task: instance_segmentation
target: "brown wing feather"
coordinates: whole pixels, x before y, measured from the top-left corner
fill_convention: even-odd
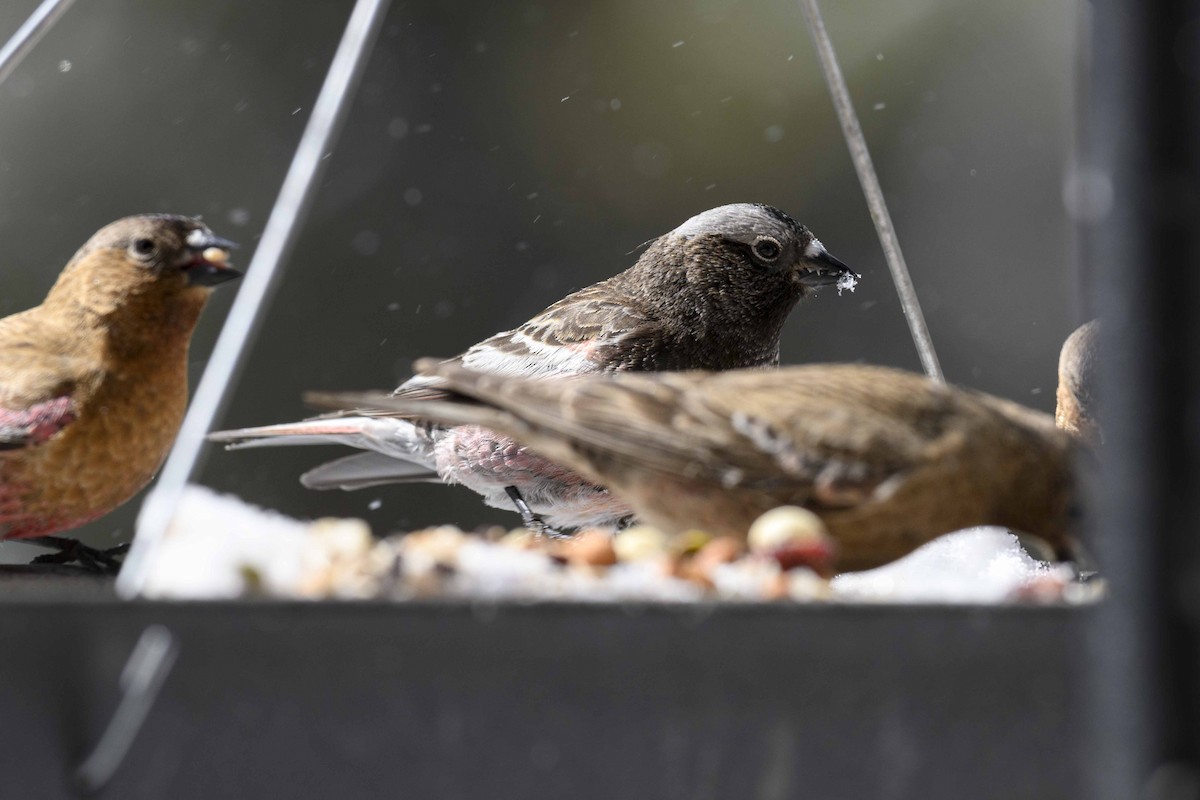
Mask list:
[[[810,485],[810,504],[832,508],[858,504],[909,472],[937,459],[961,444],[963,421],[988,410],[967,393],[938,386],[916,375],[874,368],[820,366],[764,373],[700,373],[625,375],[619,384],[590,380],[570,386],[467,376],[460,371],[439,370],[453,388],[509,411],[532,427],[568,438],[581,457],[712,482],[719,487],[736,485],[768,489],[784,483],[798,489]],[[885,373],[889,384],[879,386]]]
[[[476,344],[459,355],[440,363],[449,366],[463,366],[465,361],[474,369],[486,371],[489,363],[504,364],[506,374],[531,375],[556,372],[550,368],[549,348],[561,348],[567,357],[577,354],[558,374],[584,374],[625,369],[627,365],[614,358],[610,347],[618,341],[650,336],[658,327],[631,299],[616,295],[606,281],[578,291],[555,303],[515,329],[498,333]],[[439,400],[447,397],[443,381],[439,377],[418,375],[401,384],[393,393],[395,397],[410,400]],[[331,417],[351,415],[410,416],[375,410],[354,409],[325,415]]]
[[[0,449],[13,449],[39,444],[75,420],[76,411],[72,396],[80,382],[87,379],[89,371],[73,353],[76,337],[62,334],[33,309],[0,320]]]

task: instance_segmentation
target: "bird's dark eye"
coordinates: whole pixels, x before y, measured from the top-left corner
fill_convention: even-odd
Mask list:
[[[134,251],[139,255],[143,256],[147,256],[154,252],[156,248],[156,244],[153,240],[146,238],[142,238],[135,241],[133,247]]]
[[[781,247],[779,243],[773,239],[767,238],[762,238],[753,245],[753,250],[758,257],[766,261],[773,261],[781,254]]]

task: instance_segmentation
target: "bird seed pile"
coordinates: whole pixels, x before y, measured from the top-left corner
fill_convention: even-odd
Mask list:
[[[193,486],[150,575],[146,594],[157,597],[194,598],[274,597],[301,599],[384,599],[397,601],[435,599],[613,602],[779,601],[822,602],[1072,602],[1090,599],[1096,587],[1075,582],[1069,568],[1037,561],[1024,552],[1010,533],[996,528],[975,529],[946,536],[883,568],[826,579],[830,545],[816,517],[798,508],[777,509],[757,520],[745,543],[696,531],[672,538],[644,525],[614,535],[588,530],[569,539],[547,539],[524,529],[465,532],[454,526],[441,526],[375,539],[365,521],[331,518],[305,524]]]

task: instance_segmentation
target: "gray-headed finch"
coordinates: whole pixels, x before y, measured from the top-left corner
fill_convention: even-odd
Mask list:
[[[811,232],[779,209],[759,204],[733,204],[705,211],[651,242],[634,265],[618,275],[569,295],[518,327],[489,337],[448,362],[475,371],[540,379],[585,374],[694,369],[717,370],[778,365],[780,332],[789,313],[814,287],[830,285],[852,288],[858,276],[831,255]],[[428,426],[394,414],[355,409],[301,422],[221,432],[209,437],[236,447],[338,443],[368,451],[321,465],[301,477],[308,487],[354,489],[390,483],[437,481],[462,484],[480,494],[488,505],[501,508],[517,507],[528,526],[614,527],[630,514],[630,507],[604,489],[571,471],[532,454],[522,444],[475,425]],[[394,391],[396,398],[418,399],[441,396],[441,377],[416,376]]]
[[[993,396],[943,385],[902,370],[861,365],[821,365],[721,372],[674,372],[578,377],[547,381],[474,372],[459,365],[424,361],[417,370],[439,379],[443,398],[426,399],[373,395],[315,395],[308,399],[322,406],[353,404],[360,408],[420,416],[445,425],[478,425],[506,436],[605,487],[631,507],[639,520],[672,534],[696,527],[717,536],[745,537],[754,519],[780,505],[801,506],[819,515],[836,543],[836,570],[866,569],[894,560],[941,534],[978,525],[1001,525],[1041,538],[1061,555],[1071,554],[1078,508],[1073,462],[1074,438],[1056,427],[1053,417]]]
[[[112,511],[141,489],[159,468],[179,429],[187,402],[187,359],[191,334],[213,287],[241,276],[226,262],[233,243],[217,236],[199,221],[182,216],[143,215],[124,218],[101,229],[73,256],[40,306],[0,319],[0,538],[18,538],[66,548],[64,558],[77,556],[113,566],[104,554],[52,534],[72,529]]]

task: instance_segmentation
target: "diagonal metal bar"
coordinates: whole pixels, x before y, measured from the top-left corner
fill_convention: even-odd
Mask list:
[[[20,28],[14,34],[0,51],[0,83],[4,82],[26,56],[57,21],[70,7],[75,0],[44,0]]]
[[[76,785],[86,793],[97,793],[109,782],[125,759],[137,735],[153,707],[159,692],[171,671],[179,652],[179,642],[173,633],[163,625],[153,624],[144,629],[128,659],[119,679],[120,701],[102,735],[89,755],[83,760],[75,774]]]
[[[153,491],[149,495],[140,511],[134,543],[115,585],[124,598],[138,594],[199,458],[206,434],[224,404],[229,388],[235,385],[247,344],[253,335],[312,204],[328,152],[344,121],[351,99],[389,5],[389,0],[357,0],[262,236],[176,440]]]
[[[899,244],[852,100],[816,0],[798,0],[815,44],[820,62],[847,144],[888,264],[898,295],[924,370],[929,377],[940,382],[945,381],[908,268],[902,254]]]

